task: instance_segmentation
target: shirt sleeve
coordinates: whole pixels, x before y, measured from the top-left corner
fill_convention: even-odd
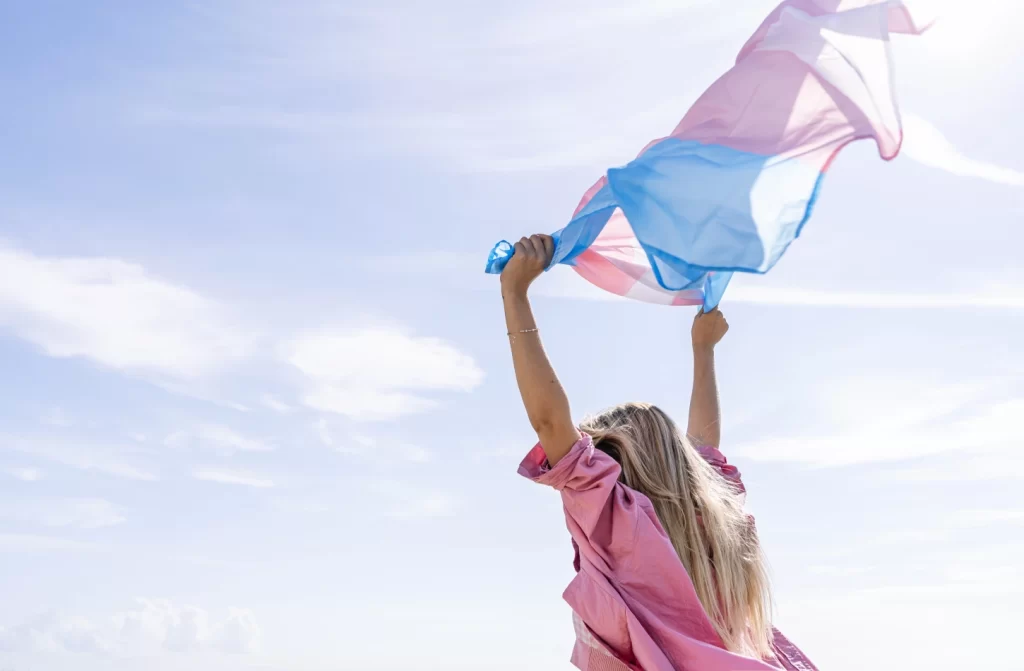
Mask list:
[[[594,447],[591,437],[584,432],[581,438],[554,467],[550,466],[542,448],[539,444],[530,451],[519,467],[520,474],[535,482],[553,487],[560,492],[570,532],[581,551],[589,557],[592,550],[610,566],[620,563],[632,549],[636,534],[639,509],[636,494],[619,482],[621,467],[612,457]]]
[[[703,458],[721,474],[723,478],[735,486],[740,493],[746,493],[745,485],[742,481],[741,474],[735,465],[729,464],[726,458],[717,448],[709,446],[699,446],[697,448]]]
[[[550,486],[557,490],[580,491],[602,486],[609,481],[616,482],[622,469],[617,462],[605,453],[595,448],[591,436],[581,432],[581,437],[555,466],[551,467],[540,442],[530,451],[520,464],[519,474],[538,483]]]

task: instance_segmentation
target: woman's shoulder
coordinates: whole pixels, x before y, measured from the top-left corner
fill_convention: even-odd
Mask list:
[[[619,463],[603,452],[595,448],[592,436],[582,431],[580,437],[567,453],[553,466],[549,463],[542,444],[537,443],[522,461],[519,468],[519,474],[538,483],[547,485],[559,490],[583,490],[592,488],[600,483],[613,483],[618,480],[621,470]]]

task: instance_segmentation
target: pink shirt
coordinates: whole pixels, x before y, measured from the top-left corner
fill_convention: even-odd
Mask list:
[[[777,660],[763,661],[741,656],[726,650],[701,605],[691,581],[647,497],[619,482],[621,468],[614,459],[594,447],[591,437],[585,434],[553,469],[539,444],[525,457],[519,469],[521,475],[560,490],[567,524],[576,552],[576,575],[562,595],[573,610],[577,641],[570,661],[582,671],[768,671],[776,670],[817,671],[811,662],[777,630],[774,643]],[[701,448],[701,453],[723,476],[742,487],[739,473],[716,448]]]

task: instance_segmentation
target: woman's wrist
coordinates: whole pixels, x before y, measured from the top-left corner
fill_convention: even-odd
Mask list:
[[[501,293],[504,300],[512,299],[525,301],[528,297],[528,293],[529,285],[523,286],[510,282],[501,282]]]
[[[712,344],[693,343],[692,347],[695,358],[713,358],[714,354],[714,345]]]

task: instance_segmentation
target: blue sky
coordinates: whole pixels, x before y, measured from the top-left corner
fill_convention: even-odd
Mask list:
[[[571,575],[571,552],[556,496],[517,478],[514,468],[533,440],[512,379],[497,284],[481,267],[495,240],[559,228],[594,178],[667,131],[731,59],[774,2],[735,0],[728,13],[707,1],[434,3],[213,1],[200,3],[40,2],[10,6],[0,29],[0,140],[0,670],[183,669],[567,669],[573,629],[560,594]],[[1010,668],[1023,561],[1024,275],[1019,257],[1024,213],[1024,68],[1016,41],[1024,13],[1010,0],[990,0],[954,10],[931,35],[896,42],[898,86],[907,128],[904,155],[885,165],[869,143],[849,147],[832,168],[813,221],[769,276],[735,280],[723,305],[733,327],[719,354],[726,454],[741,467],[775,575],[780,626],[826,670],[961,669],[966,665]],[[689,392],[688,312],[608,299],[571,274],[556,271],[538,281],[536,308],[547,346],[579,415],[631,399],[651,400],[682,418]]]

